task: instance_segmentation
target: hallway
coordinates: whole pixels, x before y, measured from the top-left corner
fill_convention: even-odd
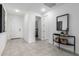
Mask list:
[[[15,40],[10,40],[8,41],[3,53],[2,56],[71,56],[73,55],[69,53],[58,49],[54,47],[52,47],[54,46],[48,43],[48,42],[44,40],[42,41],[38,41],[35,43],[30,43],[30,44],[26,42],[22,39],[13,39]]]

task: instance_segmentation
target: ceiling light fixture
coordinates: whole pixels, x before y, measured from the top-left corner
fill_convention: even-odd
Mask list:
[[[20,10],[16,9],[15,12],[20,12]]]
[[[44,12],[47,10],[44,8],[42,8],[41,11]]]

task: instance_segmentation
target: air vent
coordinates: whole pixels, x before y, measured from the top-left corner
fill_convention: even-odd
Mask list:
[[[44,5],[45,5],[50,8],[51,8],[57,4],[55,3],[44,3]]]

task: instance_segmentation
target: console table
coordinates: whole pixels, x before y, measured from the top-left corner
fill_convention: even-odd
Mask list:
[[[69,43],[67,44],[62,44],[65,45],[73,46],[74,48],[74,54],[76,49],[75,50],[76,45],[75,47],[75,41],[76,41],[75,36],[69,35],[63,35],[56,33],[54,33],[53,36],[53,44],[54,46],[54,42],[58,43],[60,49],[61,48],[60,45],[61,44],[63,43],[61,43],[56,42],[55,40],[55,36],[58,36],[59,38],[59,42],[60,42],[60,37],[62,37],[73,38],[74,43],[73,44]]]

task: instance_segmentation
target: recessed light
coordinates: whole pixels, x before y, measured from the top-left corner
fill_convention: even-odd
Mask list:
[[[42,8],[41,11],[44,12],[47,10],[44,8]]]
[[[16,9],[15,12],[20,12],[20,10]]]

